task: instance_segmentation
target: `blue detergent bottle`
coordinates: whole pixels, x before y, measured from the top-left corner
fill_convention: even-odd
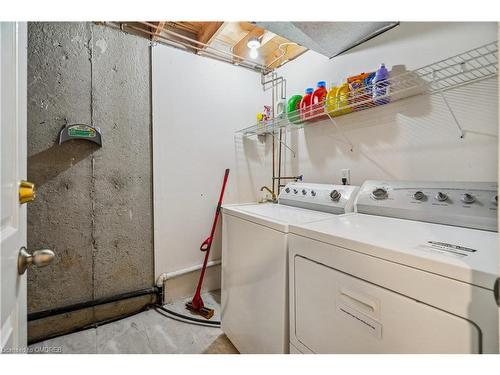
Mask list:
[[[390,97],[383,97],[389,94],[389,83],[388,79],[389,77],[389,73],[383,62],[380,67],[376,72],[375,76],[373,80],[373,93],[372,93],[375,104],[380,105],[388,103],[390,101]]]

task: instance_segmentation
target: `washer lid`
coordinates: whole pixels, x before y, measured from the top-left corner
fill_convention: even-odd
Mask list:
[[[291,225],[288,231],[292,233],[380,258],[490,289],[492,289],[498,272],[498,233],[493,232],[436,224],[355,213],[333,217],[328,220],[302,225]]]
[[[332,214],[283,205],[271,203],[265,203],[261,204],[223,205],[223,213],[237,217],[284,232],[288,232],[288,228],[291,223],[296,225],[309,223],[321,220],[325,220],[337,216]]]

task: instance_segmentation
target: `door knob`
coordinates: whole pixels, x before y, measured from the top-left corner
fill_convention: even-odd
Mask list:
[[[36,197],[35,184],[27,181],[22,180],[19,184],[19,202],[22,204],[33,201]]]
[[[38,267],[43,267],[48,265],[54,260],[55,254],[51,249],[44,249],[35,251],[31,255],[24,246],[19,250],[18,261],[18,272],[21,276],[25,272],[28,266],[34,265]]]

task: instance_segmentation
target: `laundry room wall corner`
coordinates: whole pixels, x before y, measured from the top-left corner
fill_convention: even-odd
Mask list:
[[[248,141],[235,132],[255,120],[255,114],[262,111],[270,94],[262,89],[259,73],[167,46],[159,44],[153,47],[152,87],[153,91],[153,132],[155,259],[155,275],[167,274],[167,298],[186,296],[194,292],[204,255],[198,248],[209,234],[225,169],[231,168],[224,203],[248,202],[257,200],[260,187],[269,183],[271,172],[270,142]],[[211,267],[207,271],[204,290],[220,289],[221,234],[219,225],[210,254]]]

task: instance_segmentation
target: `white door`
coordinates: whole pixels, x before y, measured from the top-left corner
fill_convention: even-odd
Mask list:
[[[498,274],[497,283],[496,287],[497,287],[497,293],[499,293],[498,288],[500,288],[500,247],[499,250],[499,254],[498,258],[499,262]],[[500,306],[499,299],[500,301],[500,296],[496,295],[497,301],[498,307],[499,305],[498,315],[498,319],[499,323],[498,327],[499,333],[499,339],[500,337]],[[497,165],[499,176],[500,174],[500,164],[499,162],[500,158],[500,154],[498,154],[497,157]],[[497,29],[499,39],[500,37],[500,22],[497,23]],[[500,88],[500,80],[499,78],[498,82],[499,90]],[[500,117],[499,120],[498,118],[499,122],[498,124],[499,128],[500,131]],[[499,96],[498,101],[499,107],[500,105],[500,98]],[[500,339],[499,341],[499,354],[500,352]],[[497,229],[500,233],[500,227],[497,227]],[[500,216],[498,221],[500,225]],[[498,211],[497,214],[498,216]]]
[[[19,275],[18,270],[18,255],[21,247],[26,246],[26,205],[19,204],[19,182],[26,179],[27,151],[26,124],[27,36],[27,23],[0,22],[0,153],[1,157],[0,242],[0,301],[1,317],[0,324],[1,348],[3,353],[22,351],[27,347],[27,322],[26,273]]]

